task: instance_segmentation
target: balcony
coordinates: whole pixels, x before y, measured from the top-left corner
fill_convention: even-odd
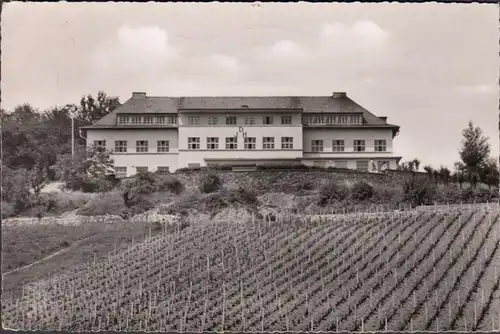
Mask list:
[[[346,115],[308,115],[302,117],[302,124],[305,126],[342,126],[357,125],[355,126],[363,125],[363,119],[361,115]]]
[[[150,115],[123,115],[118,114],[117,117],[117,126],[126,128],[149,127],[153,128],[178,127],[178,115],[164,115],[160,114]]]

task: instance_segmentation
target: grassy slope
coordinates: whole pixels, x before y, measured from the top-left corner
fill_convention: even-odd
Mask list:
[[[63,251],[58,255],[28,268],[3,275],[2,282],[4,291],[18,290],[24,284],[47,276],[58,271],[68,269],[75,265],[94,260],[94,254],[99,258],[116,249],[125,249],[131,244],[132,240],[141,241],[149,234],[150,225],[145,223],[133,223],[126,221],[108,224],[96,223],[90,223],[74,226],[68,226],[56,224],[48,225],[28,225],[8,228],[2,227],[3,248],[2,253],[2,273],[10,271],[38,261],[58,251]],[[152,236],[156,234],[159,230],[151,229]]]

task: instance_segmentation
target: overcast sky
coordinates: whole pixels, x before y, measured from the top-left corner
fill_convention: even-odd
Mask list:
[[[109,95],[119,96],[122,102],[131,96],[132,91],[144,91],[154,96],[225,95],[329,95],[335,91],[346,91],[351,98],[378,116],[387,116],[389,123],[401,125],[401,132],[394,140],[395,153],[406,159],[417,157],[426,164],[451,166],[457,160],[462,130],[470,119],[481,127],[490,140],[493,153],[499,153],[498,114],[498,75],[499,71],[498,32],[499,13],[497,5],[465,4],[318,4],[298,3],[253,5],[241,3],[230,4],[160,3],[129,4],[118,3],[11,3],[2,5],[2,108],[9,109],[24,102],[41,109],[78,101],[82,95],[103,90]]]

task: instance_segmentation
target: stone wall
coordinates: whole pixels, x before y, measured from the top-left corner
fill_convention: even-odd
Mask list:
[[[345,181],[352,183],[364,180],[374,185],[379,185],[389,187],[401,187],[405,180],[411,177],[411,173],[405,172],[390,172],[387,174],[375,174],[362,172],[334,171],[296,170],[267,170],[263,171],[244,172],[222,171],[217,171],[221,178],[224,184],[234,184],[246,186],[250,186],[258,192],[295,192],[303,185],[310,184],[316,188],[330,181]],[[199,178],[205,172],[195,171],[183,172],[174,174],[187,188],[196,187],[199,183]],[[417,177],[422,178],[427,178],[427,174],[423,173],[416,173]]]

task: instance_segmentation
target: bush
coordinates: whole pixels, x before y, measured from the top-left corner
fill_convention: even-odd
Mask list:
[[[53,192],[46,194],[41,194],[47,197],[47,211],[56,214],[62,213],[75,210],[79,208],[83,208],[95,195],[86,193],[78,192]]]
[[[351,190],[351,197],[356,200],[365,200],[370,199],[374,196],[375,192],[373,187],[368,183],[365,181],[357,181],[353,186]]]
[[[16,212],[15,211],[14,205],[10,203],[1,201],[1,218],[4,219],[14,216]]]
[[[200,185],[199,186],[199,190],[203,193],[211,193],[215,191],[219,190],[222,185],[222,182],[220,178],[216,173],[212,172],[208,172],[206,175],[202,176]]]
[[[122,215],[127,209],[125,205],[122,197],[120,193],[115,191],[113,192],[95,195],[90,201],[85,204],[85,206],[78,211],[79,215],[89,216],[102,215]]]
[[[179,179],[171,175],[157,175],[156,178],[158,180],[156,183],[157,186],[155,190],[157,192],[170,192],[177,195],[181,193],[184,189],[183,185]]]
[[[244,187],[240,185],[238,188],[232,188],[225,191],[227,198],[228,203],[239,203],[249,205],[257,205],[259,202],[256,193],[248,187]]]
[[[199,207],[201,211],[209,214],[212,216],[216,214],[228,206],[228,202],[226,198],[222,193],[218,192],[214,192],[207,195],[201,199],[199,203]]]
[[[335,202],[341,201],[347,198],[349,194],[349,190],[346,185],[333,181],[329,181],[331,182],[325,184],[320,187],[319,194],[319,200],[318,204],[322,206],[330,203]]]
[[[298,192],[304,191],[308,191],[316,189],[316,188],[315,184],[311,181],[307,180],[304,180],[304,182],[300,182],[300,183],[296,185],[296,189],[294,189]]]
[[[12,215],[16,215],[30,207],[31,204],[30,199],[30,193],[29,174],[27,170],[21,168],[15,169],[11,169],[5,166],[2,169],[2,200],[11,204],[13,211]]]
[[[435,199],[436,190],[435,188],[428,179],[412,178],[405,181],[403,185],[404,196],[404,200],[412,205],[412,206],[429,205],[433,204]]]

